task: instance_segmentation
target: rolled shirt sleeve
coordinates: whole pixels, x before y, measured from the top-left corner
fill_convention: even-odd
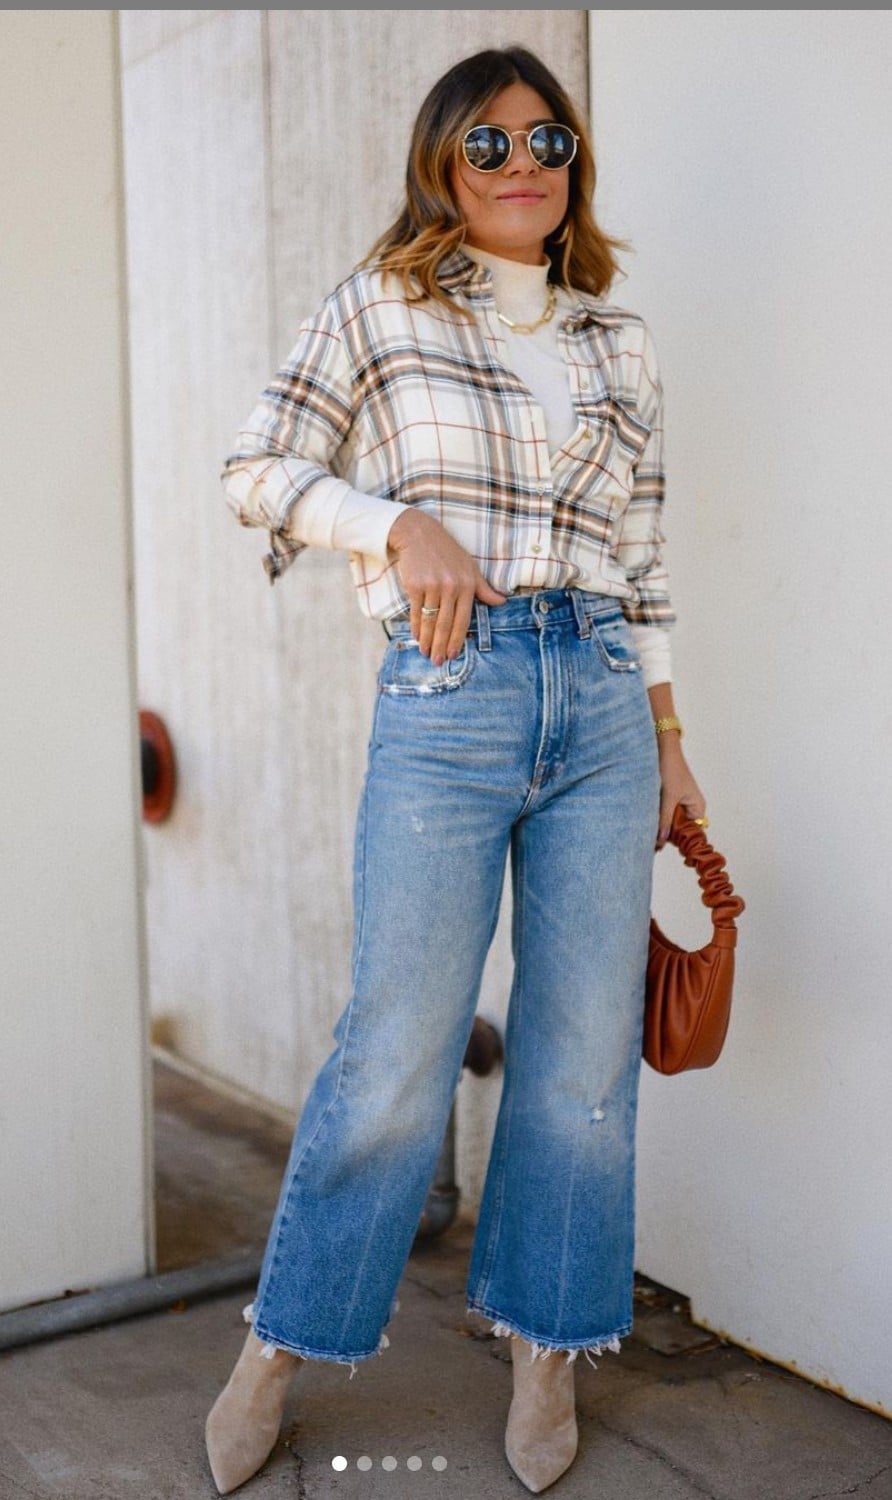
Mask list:
[[[343,479],[331,475],[318,479],[292,503],[288,517],[286,540],[295,553],[308,546],[347,552],[357,552],[385,562],[388,555],[387,536],[399,513],[410,507],[402,503],[367,494],[356,489]],[[261,459],[240,464],[235,484],[257,484],[268,460]]]
[[[386,535],[404,504],[360,492],[333,471],[338,453],[346,441],[353,420],[357,392],[335,314],[333,299],[328,297],[320,310],[303,321],[290,354],[260,395],[220,473],[227,503],[242,525],[264,527],[269,531],[271,549],[262,562],[272,584],[309,544],[344,550],[370,551],[373,556],[386,558]]]

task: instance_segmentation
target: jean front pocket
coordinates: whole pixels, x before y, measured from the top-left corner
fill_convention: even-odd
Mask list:
[[[387,647],[378,672],[377,682],[379,691],[390,696],[424,697],[456,690],[464,685],[471,676],[476,658],[476,648],[470,635],[466,635],[462,648],[454,659],[445,658],[439,666],[435,665],[429,656],[422,653],[417,639],[410,635],[401,635],[392,639]]]
[[[605,615],[591,614],[587,616],[592,638],[605,664],[613,671],[637,672],[641,670],[641,657],[634,644],[630,627],[624,615],[620,612]]]

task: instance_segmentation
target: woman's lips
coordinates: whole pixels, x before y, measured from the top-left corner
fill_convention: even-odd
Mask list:
[[[516,202],[537,202],[542,201],[545,195],[536,193],[519,193],[513,194],[500,195],[499,201]]]

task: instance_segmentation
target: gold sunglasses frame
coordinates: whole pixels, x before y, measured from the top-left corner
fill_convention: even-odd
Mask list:
[[[461,143],[463,156],[467,164],[472,169],[488,175],[502,169],[512,158],[514,147],[514,135],[525,135],[528,154],[534,162],[544,170],[562,170],[574,161],[577,153],[580,136],[558,121],[546,121],[539,124],[528,130],[519,129],[512,132],[491,122],[480,122],[468,130],[462,138]],[[573,152],[569,160],[558,167],[549,167],[537,160],[530,147],[530,138],[534,132],[548,124],[557,125],[573,138]],[[467,137],[474,129],[488,129],[500,131],[509,137],[510,147],[508,154],[498,167],[489,168],[476,166],[468,157],[466,146]]]

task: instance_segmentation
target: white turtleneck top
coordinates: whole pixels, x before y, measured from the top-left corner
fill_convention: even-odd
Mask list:
[[[542,407],[550,452],[555,453],[577,428],[578,420],[571,398],[567,368],[557,342],[560,319],[576,302],[560,287],[556,287],[556,304],[553,318],[532,333],[517,333],[500,321],[499,330],[505,342],[504,362],[525,384]],[[504,258],[469,245],[462,245],[470,258],[491,268],[493,273],[493,291],[498,312],[515,322],[534,323],[543,313],[547,304],[549,260],[533,265]]]
[[[407,504],[360,492],[334,476],[330,484],[320,479],[294,506],[289,531],[297,540],[333,549],[386,557],[388,532]],[[562,287],[556,287],[555,315],[532,333],[519,333],[500,322],[498,326],[505,342],[504,362],[526,386],[542,408],[550,452],[555,453],[575,430],[578,421],[570,395],[569,372],[558,345],[558,330],[562,314],[577,304]],[[533,324],[546,308],[549,259],[538,265],[524,264],[463,243],[462,248],[469,257],[492,268],[493,293],[498,311],[514,321]],[[634,643],[640,655],[645,686],[671,681],[671,647],[667,628],[630,622]]]

